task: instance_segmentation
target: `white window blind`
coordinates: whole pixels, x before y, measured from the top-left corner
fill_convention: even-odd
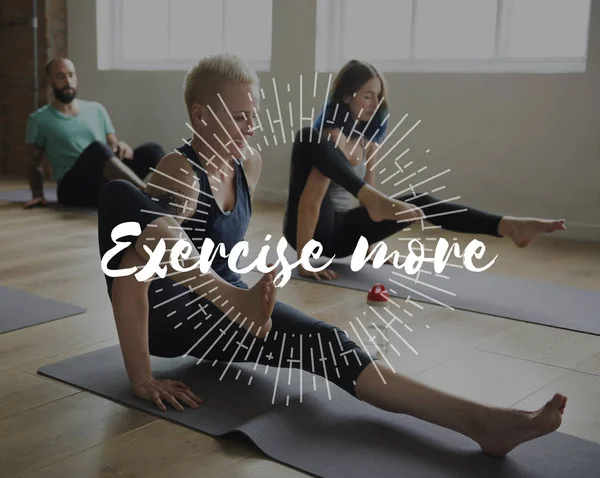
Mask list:
[[[562,72],[585,72],[590,8],[590,0],[324,0],[318,0],[316,65],[318,71],[335,71],[352,58],[370,61],[385,71]]]
[[[227,51],[243,56],[256,71],[270,70],[272,22],[272,0],[97,0],[98,58],[100,69],[187,69],[203,56]]]

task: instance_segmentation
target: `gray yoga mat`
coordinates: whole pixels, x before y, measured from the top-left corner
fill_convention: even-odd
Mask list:
[[[37,296],[29,293],[0,286],[0,333],[7,332],[67,317],[83,313],[87,310],[73,305]]]
[[[507,478],[526,477],[553,478],[596,477],[600,461],[600,444],[557,432],[523,444],[503,459],[493,458],[483,455],[475,443],[455,432],[406,416],[389,413],[355,399],[332,384],[327,387],[322,377],[316,377],[316,392],[310,374],[293,370],[290,376],[287,367],[267,369],[261,365],[248,364],[200,363],[192,357],[169,359],[151,358],[155,377],[184,381],[204,402],[198,410],[187,409],[180,413],[169,408],[167,412],[161,412],[150,403],[133,396],[124,367],[119,346],[113,346],[42,367],[39,373],[213,436],[221,436],[240,431],[268,456],[275,460],[314,475],[333,478],[372,477],[436,478],[467,477]]]
[[[580,289],[532,280],[508,277],[487,272],[473,272],[455,267],[447,267],[437,276],[431,264],[424,264],[419,274],[408,275],[405,270],[386,264],[377,270],[367,263],[361,270],[355,272],[350,269],[350,258],[335,259],[329,268],[341,274],[339,279],[318,281],[299,276],[296,268],[292,273],[292,279],[314,282],[325,285],[368,291],[377,283],[382,283],[393,297],[428,303],[444,307],[463,310],[591,334],[600,335],[600,291]],[[287,248],[286,255],[291,263],[297,260],[296,253]],[[311,260],[314,267],[325,264],[329,259]],[[275,261],[277,256],[269,256]]]
[[[57,210],[71,212],[75,212],[83,214],[97,216],[97,210],[92,208],[84,208],[67,206],[57,203],[56,189],[52,188],[44,188],[44,195],[47,201],[47,205],[46,207]],[[0,202],[4,201],[14,203],[27,203],[31,198],[31,191],[28,189],[14,189],[16,190],[0,191]]]

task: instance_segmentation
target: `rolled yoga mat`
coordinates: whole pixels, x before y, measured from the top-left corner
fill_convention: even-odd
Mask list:
[[[87,310],[73,305],[37,296],[29,293],[0,286],[0,333],[8,332],[59,319],[83,313]]]
[[[57,210],[71,212],[75,212],[83,214],[97,216],[97,210],[92,208],[75,207],[62,205],[57,202],[56,188],[46,188],[44,191],[44,195],[47,201],[46,207]],[[25,203],[31,200],[31,191],[28,189],[14,189],[16,190],[0,191],[0,202],[4,201],[14,203]]]
[[[405,270],[386,264],[377,270],[367,263],[361,270],[354,272],[350,267],[350,258],[334,259],[329,268],[340,274],[337,280],[318,280],[301,277],[295,268],[292,272],[292,279],[318,283],[323,285],[353,289],[368,292],[377,283],[382,283],[393,297],[428,303],[444,307],[474,312],[585,333],[600,335],[600,319],[598,315],[600,308],[600,291],[580,289],[532,280],[497,275],[487,272],[474,272],[464,269],[448,266],[437,276],[431,264],[424,264],[418,274],[408,275]],[[287,247],[286,257],[290,263],[297,261],[296,252]],[[315,267],[325,264],[330,259],[320,258],[310,262]],[[238,263],[246,266],[250,262],[244,257]],[[271,254],[268,258],[274,262],[278,258]]]
[[[39,373],[213,436],[223,436],[235,431],[244,434],[261,450],[272,459],[317,476],[336,478],[366,477],[441,478],[467,477],[510,478],[524,477],[543,478],[571,478],[596,476],[600,465],[600,444],[557,432],[521,445],[503,459],[484,456],[475,442],[457,433],[407,416],[383,411],[358,400],[320,377],[293,369],[290,374],[287,366],[267,368],[261,365],[198,362],[192,357],[169,359],[151,357],[154,377],[184,381],[204,402],[197,411],[188,408],[180,413],[170,408],[162,413],[151,403],[138,398],[132,394],[119,346],[113,346],[41,367]]]

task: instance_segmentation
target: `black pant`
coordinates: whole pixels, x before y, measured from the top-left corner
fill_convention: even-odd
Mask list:
[[[297,213],[299,200],[312,167],[343,187],[356,197],[360,189],[366,184],[363,178],[358,178],[351,167],[343,152],[335,147],[334,143],[323,138],[318,144],[318,131],[313,131],[312,141],[308,140],[311,132],[304,129],[302,142],[297,135],[293,148],[289,185],[289,193],[284,222],[284,237],[295,250],[297,246]],[[373,222],[364,207],[358,207],[344,212],[334,211],[330,195],[326,194],[322,202],[318,220],[313,239],[323,244],[323,257],[345,257],[353,254],[358,240],[363,236],[372,244],[382,240],[406,228],[411,223],[392,220]],[[427,216],[426,220],[445,229],[462,233],[484,234],[499,237],[497,229],[502,216],[492,214],[456,203],[446,202],[439,204],[440,200],[428,194],[416,191],[415,194],[407,194],[396,199],[424,208],[423,213]]]
[[[325,378],[355,396],[354,386],[358,376],[375,359],[360,348],[340,329],[310,316],[278,300],[271,315],[272,328],[264,339],[256,339],[244,328],[229,319],[214,305],[169,277],[153,279],[148,290],[149,311],[149,350],[153,356],[174,357],[186,354],[205,360],[224,362],[250,362],[279,367],[284,370],[300,368]],[[127,181],[118,180],[107,183],[102,189],[99,196],[98,241],[101,258],[114,246],[111,236],[112,230],[119,224],[130,221],[139,222],[141,231],[158,216],[152,213],[166,214],[166,208]],[[121,251],[112,258],[108,265],[109,269],[117,269],[126,251]],[[113,278],[105,276],[109,296],[112,300]],[[134,241],[136,237],[120,238],[120,242]],[[247,288],[246,283],[235,283],[237,287]],[[239,311],[234,310],[229,315],[234,319]]]
[[[59,203],[70,206],[85,207],[97,207],[98,201],[98,195],[101,189],[108,181],[103,175],[103,171],[106,161],[115,155],[108,145],[98,141],[94,141],[83,151],[74,165],[58,183],[57,196]],[[134,150],[134,155],[132,160],[123,161],[142,181],[150,171],[150,167],[155,167],[163,156],[164,152],[160,145],[153,143],[145,143]]]

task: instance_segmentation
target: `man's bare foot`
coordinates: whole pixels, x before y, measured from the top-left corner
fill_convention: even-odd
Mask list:
[[[272,327],[271,314],[275,304],[277,293],[277,289],[274,284],[274,279],[278,272],[276,268],[274,271],[264,274],[262,278],[251,288],[245,293],[240,301],[234,304],[235,308],[230,314],[231,319],[240,324],[246,318],[243,327],[250,330],[251,334],[259,338],[263,338]]]
[[[560,394],[555,394],[553,398],[542,408],[534,412],[528,412],[511,409],[493,409],[483,425],[483,430],[476,439],[485,454],[498,457],[504,456],[519,445],[525,442],[553,432],[561,426],[562,416],[568,398]]]
[[[416,206],[394,199],[390,198],[369,185],[364,185],[358,193],[357,198],[366,208],[370,218],[375,222],[380,222],[386,220],[409,222],[415,221],[424,217],[424,213]]]
[[[517,246],[521,248],[525,247],[538,235],[544,233],[548,234],[560,230],[566,230],[565,220],[547,220],[532,218],[521,218],[506,216],[502,218],[498,227],[498,234],[505,236],[509,236]]]

